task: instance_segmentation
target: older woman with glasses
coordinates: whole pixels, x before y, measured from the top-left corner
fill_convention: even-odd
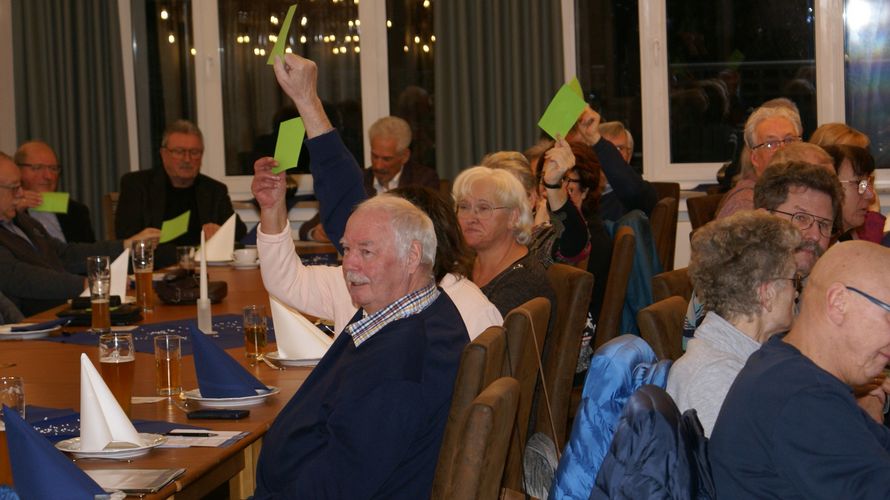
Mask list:
[[[770,215],[764,211],[745,211],[711,222],[694,233],[689,273],[697,295],[707,313],[688,344],[686,353],[674,363],[667,380],[667,391],[673,397],[681,411],[692,408],[696,409],[706,435],[710,435],[720,409],[733,381],[750,356],[771,336],[789,329],[792,321],[794,304],[800,283],[794,253],[801,239],[801,233],[787,220]]]
[[[875,168],[875,161],[871,154],[866,149],[856,146],[835,144],[824,147],[825,151],[833,158],[834,167],[843,188],[844,197],[842,207],[842,233],[837,240],[842,241],[861,238],[856,230],[865,224],[869,207],[875,198],[873,179]]]
[[[454,181],[453,194],[456,203],[458,220],[466,243],[475,253],[472,274],[472,280],[482,291],[503,315],[534,297],[542,296],[548,298],[555,309],[555,295],[550,285],[544,268],[537,256],[530,252],[527,245],[531,238],[532,216],[528,197],[520,181],[507,170],[476,166],[461,172]]]

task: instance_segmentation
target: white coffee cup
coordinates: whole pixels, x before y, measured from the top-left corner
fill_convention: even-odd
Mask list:
[[[235,263],[245,265],[249,264],[253,264],[257,261],[258,253],[256,248],[244,248],[242,249],[238,249],[234,251],[234,257]]]

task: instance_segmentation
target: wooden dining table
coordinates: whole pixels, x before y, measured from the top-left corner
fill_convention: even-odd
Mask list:
[[[185,423],[218,430],[247,432],[247,436],[223,448],[154,448],[146,455],[127,461],[114,461],[90,459],[77,460],[76,464],[84,470],[109,468],[118,469],[151,469],[186,468],[185,473],[157,493],[143,498],[200,498],[228,482],[230,498],[246,498],[253,494],[256,465],[263,437],[282,408],[294,394],[311,371],[309,367],[289,367],[281,371],[263,363],[249,364],[243,346],[226,351],[266,385],[278,387],[281,392],[250,408],[250,416],[240,420],[188,420],[185,412],[169,398],[159,402],[132,405],[131,418]],[[79,412],[80,400],[80,353],[86,353],[98,368],[98,348],[40,340],[0,342],[0,376],[19,376],[23,379],[27,404],[55,408],[71,408]],[[268,304],[269,300],[258,269],[243,270],[230,267],[209,267],[209,279],[227,281],[229,293],[221,302],[212,306],[213,315],[240,314],[245,306],[253,304]],[[156,385],[153,353],[137,353],[133,396],[156,396]],[[136,324],[148,324],[196,317],[196,305],[163,305],[155,296],[155,309]],[[182,383],[185,390],[198,387],[191,355],[182,357]],[[12,478],[2,477],[3,471],[9,475],[8,458],[4,444],[0,460],[0,484],[9,483]],[[63,306],[31,317],[29,321],[51,320]],[[267,351],[275,350],[274,345],[269,344]]]

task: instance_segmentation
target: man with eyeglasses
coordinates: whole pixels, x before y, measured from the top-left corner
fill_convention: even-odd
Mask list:
[[[750,151],[750,161],[754,169],[739,179],[735,186],[724,195],[715,218],[725,217],[742,210],[749,210],[753,208],[754,185],[767,167],[776,153],[787,146],[801,141],[802,128],[799,114],[793,110],[783,106],[777,107],[762,106],[754,111],[747,119],[744,130],[744,139]]]
[[[202,228],[209,239],[234,212],[226,185],[200,173],[204,148],[202,131],[194,124],[186,120],[177,120],[168,126],[163,135],[160,151],[163,167],[127,173],[121,178],[119,199],[115,219],[115,229],[117,237],[128,237],[148,227],[160,228],[164,221],[177,217],[187,211],[191,212],[187,232],[174,240],[159,245],[155,252],[156,265],[164,266],[176,263],[176,245],[199,245]],[[246,225],[236,216],[236,242],[246,235]]]
[[[752,355],[730,389],[717,420],[709,445],[710,460],[718,498],[887,498],[890,488],[890,431],[874,415],[863,410],[850,387],[864,387],[877,406],[883,406],[890,383],[883,373],[890,360],[890,259],[890,249],[867,241],[842,242],[829,249],[815,266],[802,297],[801,311],[788,334],[774,336]]]
[[[79,295],[87,287],[86,272],[86,257],[93,255],[106,255],[113,258],[120,254],[125,246],[129,246],[131,240],[90,243],[66,243],[50,237],[42,225],[23,211],[18,211],[19,202],[24,195],[20,169],[9,156],[0,152],[0,270],[0,291],[12,300],[24,315],[28,316],[56,306]],[[149,228],[133,236],[142,239],[156,238],[160,235],[157,229]]]
[[[92,243],[96,241],[88,207],[80,202],[69,198],[67,212],[63,213],[44,212],[31,210],[43,203],[43,193],[57,191],[61,168],[54,150],[44,141],[30,141],[21,145],[14,155],[15,162],[20,168],[24,194],[19,203],[18,208],[28,210],[28,214],[43,225],[49,235],[63,242],[73,242]]]

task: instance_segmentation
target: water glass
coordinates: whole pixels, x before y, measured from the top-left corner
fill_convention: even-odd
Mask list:
[[[195,260],[196,248],[192,246],[177,246],[177,262],[180,268],[191,274],[193,272],[195,265]]]
[[[17,411],[24,420],[25,416],[25,398],[23,381],[21,377],[15,376],[0,377],[0,415],[2,415],[2,404],[13,410]]]

